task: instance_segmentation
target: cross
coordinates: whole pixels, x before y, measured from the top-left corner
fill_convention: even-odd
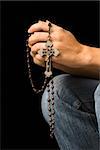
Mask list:
[[[51,62],[51,57],[54,56],[58,56],[59,54],[59,53],[58,49],[54,48],[53,49],[53,45],[51,41],[49,40],[51,39],[47,40],[45,47],[46,45],[46,49],[40,49],[38,52],[39,55],[40,53],[40,56],[44,57],[42,56],[46,56],[46,60],[45,58],[46,64],[46,69],[45,73],[46,77],[50,77],[52,75]]]

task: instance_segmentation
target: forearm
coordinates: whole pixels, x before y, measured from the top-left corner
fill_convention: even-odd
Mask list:
[[[77,67],[71,67],[67,66],[67,63],[66,65],[62,65],[54,64],[54,67],[58,68],[63,71],[70,74],[80,76],[92,78],[99,79],[100,77],[100,48],[96,48],[83,45],[82,44],[82,49],[81,53],[78,54],[77,59],[79,59],[79,64],[81,64]]]
[[[58,69],[66,73],[73,75],[84,77],[98,79],[100,78],[100,72],[97,70],[91,69],[90,67],[84,68],[71,68],[66,66],[60,65],[60,66],[57,64],[53,64],[54,68]]]
[[[92,66],[96,69],[94,70],[99,70],[100,72],[100,48],[88,47],[86,48],[90,50],[88,51],[91,51],[91,57],[90,66]]]
[[[85,66],[83,64],[83,69],[82,67],[83,71],[82,72],[85,76],[85,74],[89,76],[90,77],[98,78],[99,80],[100,66],[100,48],[96,48],[88,46],[83,46],[84,48],[82,49],[86,49],[86,50],[87,53],[85,57],[83,54],[84,59],[83,57],[84,63],[86,61],[87,62]],[[80,70],[81,72],[81,68],[80,66]]]
[[[70,68],[66,67],[66,72],[68,72],[75,75],[78,75],[86,77],[94,78],[99,79],[100,75],[100,48],[96,48],[83,45],[83,49],[80,55],[80,60],[82,60],[80,67],[76,68]]]

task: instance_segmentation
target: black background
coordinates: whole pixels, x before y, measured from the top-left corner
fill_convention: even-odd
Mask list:
[[[29,28],[31,24],[36,22],[40,19],[44,20],[47,19],[54,23],[59,25],[71,31],[75,36],[81,43],[89,45],[99,47],[99,32],[98,34],[99,26],[99,18],[98,11],[99,9],[98,2],[72,2],[60,1],[52,2],[54,1],[48,2],[39,1],[35,2],[33,1],[25,2],[13,2],[7,1],[9,2],[1,2],[2,6],[2,22],[1,26],[2,38],[2,50],[1,55],[2,63],[2,148],[45,148],[58,148],[56,141],[49,138],[48,126],[43,117],[41,111],[41,96],[38,96],[32,93],[32,90],[28,78],[26,66],[25,43],[26,32],[28,28]],[[41,72],[41,68],[34,65],[34,69],[36,74],[40,77]]]

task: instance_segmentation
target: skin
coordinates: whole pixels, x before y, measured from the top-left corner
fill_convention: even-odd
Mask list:
[[[54,24],[52,24],[51,32],[50,36],[53,43],[53,47],[59,49],[60,53],[60,55],[56,57],[53,56],[52,59],[54,69],[55,68],[63,71],[70,74],[80,76],[92,78],[99,79],[100,65],[100,48],[92,47],[84,45],[78,42],[78,41],[71,32],[68,31]],[[31,52],[30,53],[33,58],[34,63],[36,64],[44,67],[45,61],[45,57],[42,57],[38,54],[37,53],[39,49],[44,48],[45,50],[45,44],[48,38],[48,21],[44,22],[43,21],[39,21],[31,26],[28,30],[28,33],[32,33],[28,40],[29,47],[31,48]]]

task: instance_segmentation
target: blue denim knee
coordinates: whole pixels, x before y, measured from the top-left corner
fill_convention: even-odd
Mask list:
[[[55,88],[54,89],[55,95],[54,93],[55,99],[55,136],[59,145],[60,149],[65,150],[73,150],[71,149],[78,150],[99,150],[99,145],[98,134],[97,125],[94,107],[93,106],[94,102],[93,97],[92,95],[98,83],[98,81],[89,79],[79,78],[64,74],[65,75],[61,75],[57,76],[53,79]],[[42,110],[44,117],[48,123],[48,111],[47,102],[48,94],[46,89],[42,97]]]

